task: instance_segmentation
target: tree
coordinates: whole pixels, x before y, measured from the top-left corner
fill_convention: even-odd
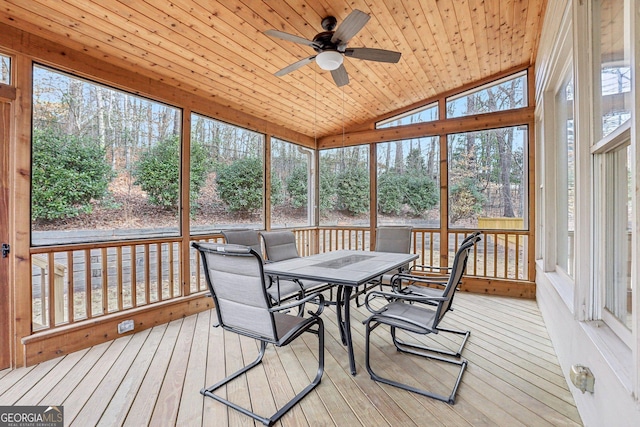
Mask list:
[[[108,185],[114,174],[105,157],[105,150],[96,141],[86,138],[81,138],[48,129],[34,129],[33,135],[32,152],[33,165],[32,170],[32,220],[51,220],[76,216],[81,213],[88,213],[92,211],[91,201],[103,199],[108,193]]]

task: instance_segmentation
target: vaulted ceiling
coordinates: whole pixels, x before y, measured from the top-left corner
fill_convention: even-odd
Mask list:
[[[140,74],[192,92],[226,106],[312,137],[336,134],[371,122],[377,118],[506,71],[534,64],[546,0],[153,0],[0,0],[0,21]],[[273,76],[275,72],[314,53],[311,47],[267,36],[264,31],[274,29],[311,40],[322,30],[321,21],[327,16],[336,16],[339,25],[356,8],[371,16],[366,26],[350,40],[348,46],[401,51],[401,60],[394,64],[366,61],[346,56],[344,61],[350,80],[348,85],[337,87],[329,71],[321,70],[314,61],[282,77]]]

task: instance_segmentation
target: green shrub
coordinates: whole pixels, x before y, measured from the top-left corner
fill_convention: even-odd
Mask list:
[[[180,198],[180,159],[181,143],[177,135],[160,141],[154,146],[142,154],[139,160],[134,167],[135,184],[139,185],[147,194],[151,204],[168,208],[174,208],[179,206]],[[191,204],[195,207],[199,192],[205,182],[208,171],[208,157],[202,144],[194,141],[191,148],[191,161],[190,196]]]
[[[285,196],[284,185],[282,180],[274,170],[272,170],[271,175],[271,202],[272,206],[278,206],[284,204],[285,200]]]
[[[47,129],[43,130],[35,129],[33,134],[32,153],[32,220],[51,220],[76,216],[82,212],[91,213],[91,200],[99,200],[108,194],[108,185],[113,176],[113,172],[105,157],[105,150],[94,141],[60,133]]]
[[[353,215],[358,215],[368,212],[370,195],[369,190],[369,178],[367,169],[360,166],[347,167],[338,177],[337,185],[338,206],[340,210],[346,211]]]
[[[263,164],[262,159],[255,157],[247,157],[235,161],[228,165],[224,165],[219,168],[216,179],[218,194],[231,212],[251,213],[260,210],[263,205]]]
[[[386,214],[391,214],[400,215],[403,206],[406,190],[404,180],[394,169],[384,172],[378,177],[378,206],[379,212]]]
[[[404,202],[408,205],[412,214],[416,216],[421,216],[427,211],[437,205],[439,198],[438,189],[434,181],[429,177],[423,174],[410,173],[403,177],[405,192]]]
[[[298,165],[294,169],[287,179],[286,186],[291,202],[292,207],[296,209],[306,207],[308,200],[308,180],[307,167],[304,165]]]
[[[325,213],[334,209],[337,202],[336,186],[337,180],[337,176],[331,168],[324,163],[320,163],[320,176],[319,181],[320,185],[319,198],[319,206],[321,214]]]

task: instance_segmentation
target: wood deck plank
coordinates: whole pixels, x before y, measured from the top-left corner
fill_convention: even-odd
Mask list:
[[[110,347],[96,363],[74,390],[63,403],[65,410],[65,422],[81,426],[96,425],[117,389],[122,379],[131,366],[133,360],[151,332],[150,329],[129,336],[116,339]]]
[[[195,327],[195,332],[190,347],[189,359],[186,365],[186,374],[182,388],[182,396],[180,403],[176,425],[185,426],[203,425],[203,413],[204,397],[198,392],[205,386],[204,375],[204,370],[206,367],[207,350],[209,335],[209,329],[211,329],[211,311],[205,311],[197,314],[197,321]]]
[[[154,327],[138,352],[136,352],[134,357],[123,377],[113,376],[109,377],[108,381],[116,381],[117,387],[97,424],[103,426],[113,426],[122,424],[130,408],[132,402],[138,393],[140,386],[160,344],[167,328],[169,324],[165,324]],[[89,425],[78,422],[77,426]]]
[[[156,398],[155,404],[150,422],[151,425],[176,424],[182,394],[183,386],[185,380],[190,352],[196,326],[197,316],[188,316],[182,320],[179,334],[175,343],[167,369],[158,394]]]
[[[561,371],[535,302],[507,298],[460,293],[454,302],[454,310],[445,317],[446,325],[473,331],[462,356],[469,360],[454,406],[370,380],[364,365],[364,326],[362,322],[369,314],[365,309],[352,306],[352,327],[357,376],[351,376],[345,348],[340,341],[334,307],[328,307],[322,315],[325,325],[325,371],[321,384],[276,424],[283,427],[320,425],[337,426],[492,426],[497,425],[580,426],[581,420]],[[51,399],[58,397],[65,407],[65,425],[79,426],[96,425],[257,426],[261,424],[199,393],[202,386],[209,386],[253,360],[258,352],[258,342],[211,326],[214,311],[207,311],[31,367],[0,372],[0,404],[50,404]],[[268,347],[263,364],[216,392],[267,417],[310,382],[317,370],[317,337],[311,334],[304,335],[284,348]],[[378,373],[448,394],[457,374],[456,367],[399,353],[391,343],[388,328],[381,327],[372,332],[372,363]],[[455,347],[457,338],[442,334],[416,337],[419,342]]]
[[[167,374],[167,370],[183,323],[183,319],[178,319],[169,323],[141,384],[130,407],[123,425],[135,427],[145,425],[151,425],[151,419],[164,379]]]

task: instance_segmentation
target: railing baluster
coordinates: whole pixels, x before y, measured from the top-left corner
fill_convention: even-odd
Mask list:
[[[137,249],[137,245],[130,245],[130,253],[131,275],[131,289],[132,307],[137,307],[137,258],[136,253]]]
[[[101,269],[102,291],[102,314],[108,314],[108,288],[107,267],[108,269],[107,260],[107,252],[106,248],[101,248]]]
[[[162,268],[162,244],[157,242],[156,247],[156,261],[157,267],[156,271],[157,277],[157,300],[162,302],[163,298],[163,291]]]
[[[85,249],[84,254],[85,278],[85,308],[86,318],[89,319],[93,318],[92,311],[92,278],[91,253],[90,249]]]
[[[67,251],[67,298],[68,322],[73,323],[75,318],[74,309],[75,292],[74,289],[74,270],[73,251]]]
[[[116,258],[117,280],[117,299],[118,311],[122,311],[124,307],[123,300],[123,275],[122,268],[123,264],[122,259],[122,247],[118,246],[116,249]]]

